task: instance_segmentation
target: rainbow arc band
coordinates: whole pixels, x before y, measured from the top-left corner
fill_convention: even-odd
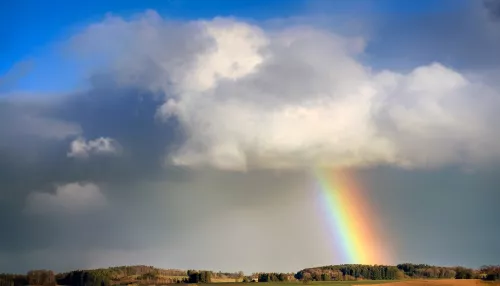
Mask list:
[[[381,264],[391,260],[381,247],[381,238],[377,233],[372,220],[375,215],[370,209],[369,202],[366,197],[360,191],[353,177],[347,172],[316,169],[314,173],[320,193],[322,204],[325,208],[328,218],[329,224],[329,228],[337,241],[340,241],[340,245],[334,245],[344,255],[342,263],[349,264]]]

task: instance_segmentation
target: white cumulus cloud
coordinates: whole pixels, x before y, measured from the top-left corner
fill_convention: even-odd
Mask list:
[[[101,137],[94,140],[85,140],[85,138],[79,137],[71,142],[70,146],[70,150],[67,154],[68,157],[82,158],[86,158],[94,154],[97,155],[117,155],[120,151],[120,147],[117,141],[111,138],[105,137]]]
[[[106,198],[99,188],[99,186],[93,183],[82,183],[76,182],[57,186],[54,193],[38,192],[33,192],[29,194],[26,200],[26,212],[33,214],[56,213],[82,213],[102,208],[106,206],[107,204]]]
[[[219,19],[181,23],[170,23],[151,11],[129,21],[115,17],[108,17],[104,22],[93,25],[73,39],[79,48],[79,52],[102,53],[110,59],[110,67],[122,82],[162,91],[166,94],[165,103],[156,114],[165,118],[176,116],[187,138],[176,152],[168,155],[168,160],[176,164],[190,166],[211,166],[222,169],[243,170],[250,168],[299,168],[319,165],[337,167],[389,164],[406,167],[434,167],[455,164],[474,164],[500,158],[500,134],[494,126],[500,119],[497,110],[500,106],[500,91],[486,83],[480,73],[465,74],[437,62],[415,67],[409,72],[379,69],[375,70],[358,59],[366,44],[362,39],[345,37],[312,27],[294,27],[278,30],[265,30],[255,25],[232,19]]]

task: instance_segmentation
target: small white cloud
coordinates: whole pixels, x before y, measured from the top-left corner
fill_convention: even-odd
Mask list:
[[[82,183],[76,182],[58,186],[56,188],[55,193],[35,192],[29,194],[26,200],[26,212],[32,214],[57,213],[82,213],[102,208],[107,205],[106,197],[102,193],[98,185],[91,183]]]
[[[94,140],[90,140],[86,141],[85,138],[79,137],[71,142],[70,146],[70,150],[67,154],[68,157],[81,158],[87,158],[91,155],[115,155],[119,154],[120,150],[120,146],[117,141],[111,138],[105,137],[101,137]]]

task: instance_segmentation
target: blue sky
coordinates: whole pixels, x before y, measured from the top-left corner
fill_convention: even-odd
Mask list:
[[[22,76],[15,76],[17,80],[0,87],[0,91],[13,91],[20,90],[34,92],[41,91],[48,92],[72,89],[77,84],[78,70],[62,57],[55,44],[62,42],[86,24],[99,21],[109,12],[126,17],[151,8],[164,17],[178,19],[188,19],[211,18],[218,16],[232,16],[257,21],[298,16],[323,15],[343,15],[350,14],[360,16],[367,13],[382,15],[389,17],[404,17],[408,13],[431,13],[462,8],[465,1],[433,1],[429,0],[413,1],[383,0],[375,2],[363,0],[315,0],[311,1],[301,0],[242,0],[238,1],[220,0],[195,0],[191,1],[169,0],[132,1],[126,0],[71,2],[60,0],[45,1],[27,0],[2,2],[0,12],[0,31],[3,41],[2,60],[0,64],[0,74],[3,75],[12,70],[15,64],[20,62],[29,63],[21,66]]]

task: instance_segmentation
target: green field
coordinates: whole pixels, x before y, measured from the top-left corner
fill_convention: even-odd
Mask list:
[[[357,281],[319,281],[311,283],[311,285],[357,285],[361,285],[365,284],[366,285],[381,284],[393,282],[397,282],[397,280],[361,280]],[[300,283],[298,284],[302,284],[304,283]]]

